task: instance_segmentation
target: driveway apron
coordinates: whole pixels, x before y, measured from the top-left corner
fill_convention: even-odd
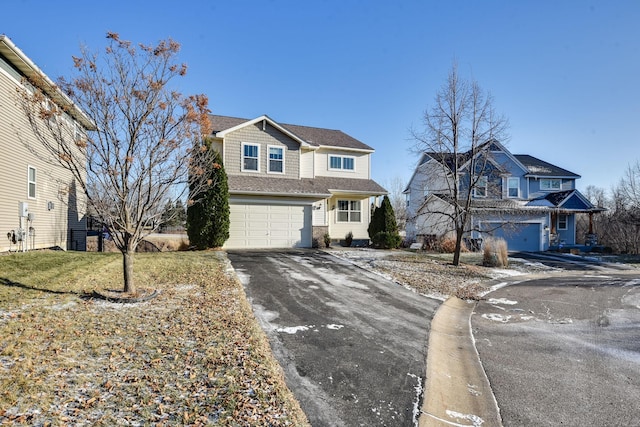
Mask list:
[[[408,426],[416,424],[424,381],[427,343],[431,319],[440,302],[414,293],[390,281],[322,251],[310,250],[286,250],[282,251],[229,251],[228,256],[245,289],[257,317],[268,336],[274,354],[283,368],[287,382],[313,426]]]

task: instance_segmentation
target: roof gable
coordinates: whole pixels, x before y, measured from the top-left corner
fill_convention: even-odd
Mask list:
[[[526,204],[528,206],[542,206],[574,210],[594,210],[594,205],[577,190],[567,190],[563,191],[549,193],[541,197],[535,199]]]
[[[297,125],[277,123],[272,119],[265,115],[256,118],[251,120],[225,116],[211,115],[210,117],[215,135],[221,137],[242,127],[258,123],[264,119],[271,125],[299,142],[303,145],[314,148],[325,147],[373,152],[373,148],[339,130],[335,130]]]
[[[211,116],[210,118],[215,136],[220,137],[224,137],[226,135],[244,127],[254,125],[260,122],[267,123],[299,143],[303,146],[310,146],[310,144],[302,138],[297,135],[290,130],[285,128],[284,127],[265,115],[249,120],[240,119],[221,116]],[[218,129],[221,125],[225,128]],[[218,121],[219,117],[221,120]]]

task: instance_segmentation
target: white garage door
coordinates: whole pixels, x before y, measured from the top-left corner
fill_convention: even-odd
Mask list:
[[[311,205],[275,205],[255,203],[236,203],[230,202],[230,236],[224,247],[233,249],[246,248],[278,248],[301,247],[311,247]]]

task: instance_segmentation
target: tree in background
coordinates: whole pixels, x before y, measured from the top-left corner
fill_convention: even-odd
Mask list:
[[[168,200],[166,204],[160,220],[160,229],[164,230],[168,228],[180,228],[185,227],[186,223],[186,210],[181,200],[177,200],[174,202]]]
[[[424,113],[425,132],[414,132],[416,153],[427,153],[438,162],[440,170],[435,174],[443,177],[436,190],[447,199],[446,209],[440,209],[429,213],[443,222],[443,226],[455,233],[455,246],[453,260],[453,265],[459,265],[464,233],[471,231],[472,201],[476,189],[481,190],[493,179],[490,161],[491,155],[491,141],[496,140],[501,141],[506,139],[507,120],[494,111],[493,98],[484,92],[476,82],[463,80],[459,75],[455,62],[446,82],[436,95],[433,106]]]
[[[585,196],[596,206],[606,208],[604,212],[594,216],[593,223],[598,239],[598,243],[616,253],[635,254],[640,254],[640,160],[628,166],[618,184],[608,192],[601,188],[590,186],[586,187]],[[585,235],[588,228],[588,218],[582,216],[578,225],[578,237]]]
[[[389,198],[394,211],[398,228],[398,232],[404,230],[406,225],[407,212],[406,207],[407,207],[406,198],[404,194],[406,184],[399,175],[394,177],[383,185],[389,192]]]
[[[134,254],[139,243],[158,225],[167,200],[178,200],[188,188],[201,188],[215,183],[203,179],[203,172],[209,168],[210,155],[201,142],[202,136],[210,133],[208,101],[205,95],[184,96],[171,87],[174,80],[186,75],[186,65],[174,62],[181,45],[170,39],[160,41],[156,46],[140,44],[136,46],[113,33],[107,33],[108,45],[100,55],[83,47],[79,57],[73,58],[76,75],[71,80],[59,79],[58,86],[87,116],[96,128],[84,135],[65,111],[57,106],[54,92],[46,89],[42,82],[33,82],[21,94],[22,106],[40,143],[47,148],[50,158],[72,172],[98,221],[107,226],[115,246],[123,254],[124,293],[136,294],[133,270]]]
[[[221,247],[229,237],[229,197],[227,176],[223,166],[220,154],[212,149],[214,154],[212,167],[204,173],[209,181],[216,182],[216,186],[210,186],[203,191],[193,188],[190,192],[190,198],[187,210],[187,232],[191,244],[199,249]],[[210,140],[204,143],[210,148]]]
[[[375,208],[368,229],[369,236],[375,247],[384,248],[397,248],[401,242],[401,238],[399,234],[395,214],[392,206],[389,197],[385,195],[380,206]]]

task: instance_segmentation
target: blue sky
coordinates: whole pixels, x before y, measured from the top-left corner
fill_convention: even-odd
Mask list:
[[[106,31],[117,31],[123,39],[151,44],[168,37],[181,43],[180,61],[188,64],[189,72],[178,88],[186,94],[205,93],[215,114],[252,118],[265,114],[280,122],[339,129],[377,149],[372,159],[372,178],[384,185],[396,178],[409,180],[417,159],[410,150],[410,128],[420,129],[423,115],[444,83],[454,59],[465,78],[472,78],[493,95],[495,108],[510,120],[510,139],[505,144],[515,154],[530,154],[582,175],[577,188],[593,185],[607,189],[618,182],[627,166],[640,158],[640,1],[504,1],[364,1],[350,0],[188,1],[119,1],[102,2],[14,0],[4,4],[0,33],[6,34],[51,78],[73,74],[71,56],[78,53],[81,43],[94,50],[104,48]]]

